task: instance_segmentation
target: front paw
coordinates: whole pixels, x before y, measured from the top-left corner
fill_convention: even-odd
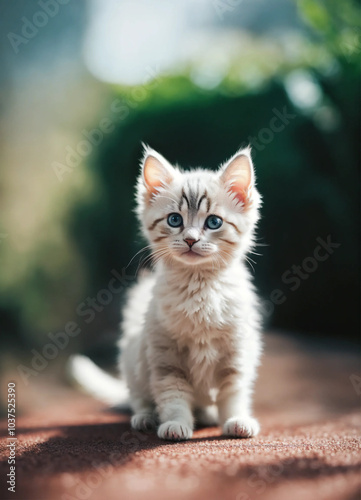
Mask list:
[[[139,414],[134,414],[131,418],[131,426],[133,429],[142,431],[147,432],[154,430],[156,428],[157,424],[155,416],[153,413],[137,413]]]
[[[225,423],[223,427],[223,434],[227,436],[237,437],[242,438],[248,438],[256,436],[260,430],[260,426],[257,420],[252,417],[233,417],[228,419]]]
[[[190,439],[193,434],[192,428],[187,425],[183,423],[176,421],[169,421],[160,425],[158,429],[158,437],[162,439],[168,440],[172,440],[177,441]]]

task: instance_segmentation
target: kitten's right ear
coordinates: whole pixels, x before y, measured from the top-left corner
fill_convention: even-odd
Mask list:
[[[154,150],[143,144],[144,148],[144,156],[142,162],[142,176],[143,182],[149,194],[156,195],[160,188],[169,184],[173,179],[175,175],[175,170],[165,158]]]

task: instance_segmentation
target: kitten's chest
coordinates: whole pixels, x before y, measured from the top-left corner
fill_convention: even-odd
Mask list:
[[[198,340],[211,338],[230,324],[231,316],[230,311],[234,306],[233,301],[222,282],[214,282],[210,283],[203,280],[194,278],[185,284],[179,283],[178,287],[173,287],[165,288],[160,299],[160,313],[162,322],[169,332],[174,334],[177,338],[186,337],[190,335],[194,338],[196,336]]]

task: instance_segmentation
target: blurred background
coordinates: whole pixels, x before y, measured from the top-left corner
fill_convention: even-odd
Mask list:
[[[4,375],[20,363],[29,367],[35,350],[49,359],[43,349],[58,332],[64,332],[69,322],[75,322],[81,333],[72,336],[65,347],[58,346],[62,359],[79,349],[104,362],[113,359],[122,300],[145,256],[137,253],[144,245],[134,214],[134,188],[143,141],[160,151],[168,160],[186,167],[200,165],[214,169],[242,145],[251,144],[264,205],[258,232],[259,244],[251,270],[262,297],[266,327],[318,338],[327,346],[338,338],[355,346],[359,335],[359,181],[361,18],[357,0],[199,0],[157,1],[133,0],[39,0],[1,1],[0,92],[0,265],[0,369]],[[109,281],[116,276],[119,293],[109,292]]]

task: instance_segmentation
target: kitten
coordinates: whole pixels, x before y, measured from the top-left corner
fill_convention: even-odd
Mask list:
[[[254,234],[261,198],[255,186],[255,176],[249,148],[240,150],[216,172],[199,169],[186,172],[172,166],[162,155],[146,146],[137,188],[137,213],[143,232],[150,244],[154,261],[154,272],[140,280],[130,292],[124,312],[121,345],[121,369],[129,389],[131,406],[134,413],[131,420],[132,427],[139,430],[149,430],[157,425],[159,438],[174,440],[191,439],[196,418],[201,423],[215,423],[215,418],[222,427],[224,435],[238,437],[253,437],[259,432],[259,424],[251,415],[251,393],[261,352],[260,323],[257,298],[245,262],[246,254],[254,244]]]

